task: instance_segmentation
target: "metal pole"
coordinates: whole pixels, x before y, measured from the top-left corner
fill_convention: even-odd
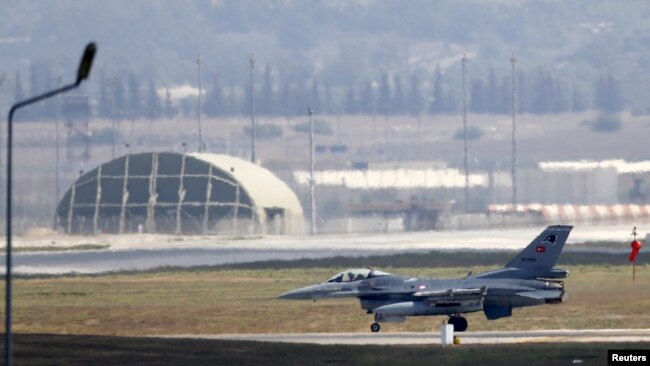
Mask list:
[[[313,118],[312,120],[313,111],[311,105],[308,109],[309,119],[309,127],[310,131],[309,138],[310,160],[310,177],[309,181],[310,197],[311,217],[310,234],[315,236],[316,232],[316,208],[314,188],[315,184],[314,177],[315,162],[314,153],[313,125]]]
[[[249,61],[250,65],[250,87],[251,109],[251,162],[256,163],[255,142],[256,138],[255,119],[254,86],[254,77],[255,55],[251,54]]]
[[[116,77],[112,77],[109,81],[112,91],[111,106],[112,107],[111,114],[111,139],[112,145],[111,156],[113,160],[115,157],[115,144],[116,122],[116,117],[115,115],[116,111],[115,94],[117,82]]]
[[[6,284],[5,289],[5,365],[11,365],[11,340],[12,336],[11,332],[12,280],[12,190],[12,154],[13,128],[13,116],[16,110],[39,101],[53,96],[60,93],[76,88],[80,82],[63,87],[18,103],[12,106],[8,115],[7,132],[7,147],[6,208],[6,276],[5,280]]]
[[[200,55],[197,60],[198,70],[198,85],[199,89],[198,104],[197,112],[198,124],[198,153],[202,152],[203,143],[202,140],[201,112],[202,94],[202,67],[203,61]]]
[[[636,276],[635,261],[632,261],[632,266],[633,272],[632,281],[635,282],[636,280]],[[637,230],[636,226],[634,226],[632,234],[633,236],[633,242],[636,241],[637,235]]]
[[[61,107],[60,98],[59,96],[59,103],[57,107],[57,111],[55,125],[55,162],[55,197],[56,202],[58,202],[60,195],[60,139],[59,133],[60,117],[60,111]],[[55,212],[54,227],[55,231],[58,227],[59,221],[59,217],[58,212]],[[58,89],[62,83],[62,77],[58,76],[56,79],[56,85]]]
[[[6,79],[6,77],[4,73],[3,73],[1,74],[0,75],[0,113],[2,113],[1,103],[2,101],[1,97],[2,85]],[[3,139],[2,136],[2,130],[0,127],[0,144]],[[1,166],[2,157],[1,152],[0,155],[0,164]],[[1,183],[0,185],[0,190],[1,188]],[[1,151],[1,147],[0,145],[0,149]]]
[[[511,102],[512,106],[512,199],[513,209],[516,213],[517,197],[516,172],[516,135],[515,112],[515,71],[516,57],[514,53],[510,60],[512,67],[512,98]]]
[[[466,91],[466,66],[467,58],[465,54],[463,54],[462,61],[462,82],[463,104],[463,114],[464,146],[464,172],[465,176],[464,199],[464,205],[465,213],[469,213],[469,181],[468,162],[467,131],[467,114]]]
[[[12,234],[11,230],[12,226],[12,164],[13,116],[16,110],[39,101],[78,87],[82,81],[88,78],[96,50],[96,45],[90,42],[86,47],[79,66],[75,83],[66,86],[17,103],[13,105],[8,114],[7,133],[7,160],[6,219],[6,255],[5,296],[5,327],[4,360],[6,366],[11,366],[12,362],[12,315],[11,311],[12,307],[12,242],[11,238]]]

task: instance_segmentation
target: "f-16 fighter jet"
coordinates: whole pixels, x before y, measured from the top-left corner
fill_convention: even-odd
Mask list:
[[[310,300],[354,297],[359,299],[362,309],[375,316],[370,331],[379,332],[381,322],[403,322],[407,316],[449,315],[448,324],[453,324],[455,331],[461,332],[467,330],[467,321],[462,314],[483,311],[488,320],[492,320],[511,316],[513,308],[546,304],[554,304],[561,303],[564,295],[564,285],[561,280],[569,275],[569,270],[553,268],[561,252],[573,226],[554,225],[547,228],[503,268],[461,278],[453,279],[432,279],[394,275],[370,268],[362,269],[350,269],[335,275],[325,282],[287,292],[278,297],[282,299],[301,300]]]

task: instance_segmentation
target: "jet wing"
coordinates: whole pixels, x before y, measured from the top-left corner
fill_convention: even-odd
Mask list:
[[[466,303],[482,301],[487,293],[487,288],[484,286],[479,288],[451,289],[445,290],[423,291],[416,292],[412,294],[415,297],[423,298],[424,301],[430,304],[459,303]]]

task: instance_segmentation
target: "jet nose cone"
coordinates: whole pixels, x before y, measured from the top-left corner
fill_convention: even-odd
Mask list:
[[[311,291],[307,289],[303,288],[295,290],[289,291],[283,294],[278,297],[279,299],[290,300],[300,300],[311,299]]]

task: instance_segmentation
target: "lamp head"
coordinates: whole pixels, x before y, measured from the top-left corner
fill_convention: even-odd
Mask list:
[[[83,80],[87,79],[90,73],[93,61],[97,48],[94,42],[90,42],[86,47],[80,63],[78,68],[76,84],[79,85]]]

